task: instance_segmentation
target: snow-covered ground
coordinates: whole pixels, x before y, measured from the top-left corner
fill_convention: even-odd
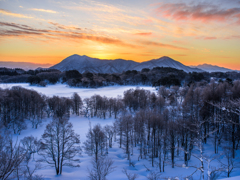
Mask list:
[[[225,178],[220,180],[240,180],[240,176],[234,176],[236,177]]]
[[[27,89],[32,89],[47,96],[52,96],[57,95],[63,97],[70,97],[72,96],[74,92],[78,93],[79,95],[82,99],[91,97],[95,94],[98,94],[102,96],[111,97],[117,97],[118,95],[123,96],[123,92],[127,90],[133,88],[134,90],[137,86],[111,86],[98,88],[83,88],[69,87],[68,85],[64,84],[49,85],[46,87],[32,86],[27,83],[8,83],[6,84],[0,84],[0,88],[4,89],[13,87],[14,86],[19,86],[23,87]],[[156,93],[156,89],[152,87],[148,86],[139,86],[138,87],[142,89],[149,90]]]
[[[149,173],[146,169],[145,166],[152,170],[157,172],[159,171],[158,167],[151,167],[151,162],[149,158],[138,161],[138,156],[139,152],[136,147],[134,150],[133,156],[130,157],[135,164],[136,162],[135,167],[129,167],[127,158],[124,152],[124,150],[119,148],[118,142],[113,142],[113,148],[110,148],[108,156],[114,160],[115,171],[108,176],[107,179],[112,180],[127,180],[126,175],[122,171],[123,168],[127,168],[129,172],[138,174],[137,180],[146,180]],[[54,167],[50,167],[47,163],[42,163],[42,168],[35,173],[43,175],[44,179],[65,180],[69,179],[74,180],[80,179],[83,180],[88,180],[88,169],[91,169],[91,161],[92,157],[88,156],[82,147],[83,153],[77,157],[81,160],[80,167],[72,168],[74,167],[63,167],[63,172],[61,176],[56,176]],[[111,125],[115,120],[112,118],[105,119],[93,118],[77,117],[79,116],[71,115],[70,121],[73,125],[74,131],[78,134],[80,134],[81,146],[82,146],[86,139],[86,135],[88,131],[90,122],[92,126],[99,123],[103,126],[108,124]],[[170,163],[166,165],[164,173],[161,173],[161,179],[180,180],[194,172],[196,168],[185,168],[183,165],[183,160],[177,160],[175,168],[171,168],[171,164]],[[32,129],[29,124],[29,129],[22,131],[21,135],[14,135],[14,139],[18,139],[18,141],[27,136],[33,135],[39,139],[44,132],[46,125],[49,123],[50,119],[45,119],[38,129]],[[206,154],[213,152],[213,148],[210,141],[205,147]],[[189,162],[189,165],[193,165],[200,166],[199,161],[195,158],[193,156]],[[240,175],[240,169],[236,169],[230,176],[235,176]],[[200,173],[198,172],[194,174],[193,179],[200,179]],[[215,160],[211,162],[211,166],[215,166],[219,161]],[[226,173],[223,172],[219,179],[226,177]],[[232,180],[239,180],[239,176]],[[39,156],[35,155],[35,159],[37,160]],[[205,177],[207,179],[206,174]]]
[[[83,99],[87,97],[90,97],[95,94],[99,94],[102,96],[113,97],[122,96],[124,91],[132,88],[136,89],[136,86],[117,86],[105,87],[96,89],[76,88],[71,88],[67,86],[62,84],[52,85],[45,87],[29,86],[28,84],[0,84],[0,88],[10,88],[13,86],[21,86],[28,89],[33,89],[39,92],[48,96],[59,95],[57,96],[71,97],[74,92],[77,92],[81,97]],[[137,180],[147,180],[146,176],[150,173],[146,170],[145,166],[154,171],[158,171],[158,167],[151,167],[151,163],[149,160],[149,158],[138,161],[138,155],[139,153],[137,148],[134,149],[134,153],[131,157],[132,161],[135,163],[135,167],[128,167],[128,161],[123,149],[120,149],[118,143],[114,141],[113,148],[109,149],[109,155],[114,161],[115,171],[108,176],[107,179],[112,180],[127,180],[126,175],[122,173],[122,168],[127,168],[129,172],[138,174]],[[35,173],[41,175],[46,179],[63,180],[71,179],[72,180],[78,179],[87,180],[88,171],[91,167],[91,161],[92,157],[89,156],[83,151],[80,157],[81,162],[79,168],[67,167],[63,167],[63,172],[61,176],[56,176],[55,173],[54,167],[49,167],[46,163],[42,163],[42,168]],[[80,134],[81,146],[86,139],[86,133],[88,132],[90,121],[92,126],[99,123],[103,126],[107,124],[112,125],[115,120],[112,118],[105,119],[80,117],[72,115],[70,118],[70,121],[73,125],[74,131],[78,134]],[[176,159],[176,164],[175,168],[171,168],[171,164],[167,164],[165,168],[165,172],[161,174],[161,179],[182,179],[187,176],[191,174],[195,171],[195,168],[187,168],[183,167],[183,161],[181,157]],[[30,123],[27,130],[23,130],[20,135],[14,135],[14,139],[19,141],[25,137],[31,135],[40,139],[42,134],[43,134],[46,126],[50,121],[52,119],[45,119],[43,123],[36,129],[32,129]],[[208,140],[208,144],[205,147],[205,153],[210,155],[214,152],[212,142]],[[195,158],[193,156],[189,162],[189,165],[194,165],[199,167],[199,161]],[[240,176],[240,167],[231,174],[231,176]],[[193,179],[196,180],[200,179],[200,173],[198,172],[194,174]],[[151,91],[156,93],[156,91],[153,87],[140,87]],[[218,160],[211,161],[211,166],[218,166]],[[226,177],[226,173],[224,171],[219,178],[220,179]],[[35,159],[37,160],[39,156],[35,155]],[[240,179],[240,177],[237,177],[233,180]],[[221,154],[221,149],[219,151]]]

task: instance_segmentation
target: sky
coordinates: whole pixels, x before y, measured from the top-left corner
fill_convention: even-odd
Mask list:
[[[73,54],[86,55],[92,57],[103,59],[116,59],[120,58],[140,62],[159,58],[163,56],[168,56],[186,65],[196,65],[206,63],[225,67],[240,70],[240,0],[147,0],[47,0],[0,0],[0,61],[9,61],[43,63],[55,64],[67,57]]]

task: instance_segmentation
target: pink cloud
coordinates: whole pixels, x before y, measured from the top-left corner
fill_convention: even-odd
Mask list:
[[[153,35],[152,34],[152,32],[142,32],[140,33],[135,33],[134,35],[147,36]]]
[[[171,3],[167,3],[162,5],[155,10],[158,14],[166,18],[171,19],[177,21],[185,20],[206,22],[217,21],[221,22],[232,21],[239,21],[240,23],[240,8],[238,8],[220,9],[219,7],[207,4],[189,5],[188,5],[184,3],[175,3],[177,4]]]
[[[218,38],[215,37],[205,37],[204,40],[214,40]]]
[[[149,24],[153,22],[153,20],[149,19],[144,19],[142,22],[145,24]]]

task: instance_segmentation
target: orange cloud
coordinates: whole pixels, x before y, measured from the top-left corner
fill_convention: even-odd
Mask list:
[[[53,39],[66,38],[69,40],[77,41],[78,40],[89,40],[93,41],[107,44],[111,44],[120,46],[124,46],[134,48],[140,47],[138,46],[123,42],[123,41],[118,39],[109,37],[82,32],[68,31],[53,30],[45,29],[36,29],[26,25],[23,25],[14,23],[0,22],[1,27],[2,26],[11,27],[15,29],[4,30],[0,31],[0,37],[15,37],[24,38],[33,37],[40,38]],[[59,23],[55,25],[59,26]],[[81,28],[77,29],[81,31]]]
[[[141,44],[145,45],[156,46],[170,49],[183,50],[190,50],[187,48],[185,48],[172,45],[168,44],[161,43],[150,41],[140,41]]]
[[[142,32],[140,33],[135,33],[134,35],[147,36],[153,35],[152,34],[152,32]]]
[[[0,9],[0,13],[4,15],[17,17],[20,18],[34,18],[32,17],[21,14],[13,13],[9,11],[2,9]]]
[[[205,37],[204,40],[214,40],[218,38],[215,37]]]

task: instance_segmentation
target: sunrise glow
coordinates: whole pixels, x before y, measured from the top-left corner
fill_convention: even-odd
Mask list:
[[[85,55],[102,59],[115,59],[120,58],[139,62],[159,58],[163,56],[168,56],[186,65],[196,65],[206,63],[233,69],[240,70],[240,0],[234,0],[193,1],[187,0],[180,1],[174,0],[155,0],[121,1],[101,0],[97,1],[91,0],[72,0],[68,1],[60,0],[43,0],[39,1],[17,0],[0,0],[0,61],[8,61],[42,63],[56,64],[65,58],[73,54]]]

